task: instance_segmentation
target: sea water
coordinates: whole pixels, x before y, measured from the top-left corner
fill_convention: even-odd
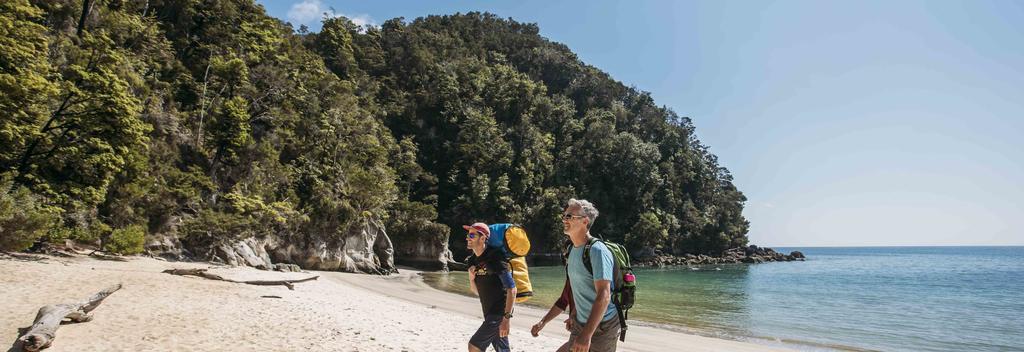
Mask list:
[[[637,269],[637,304],[628,314],[636,324],[651,325],[709,336],[781,345],[802,350],[961,351],[1024,351],[1024,247],[868,247],[820,248],[775,248],[778,252],[801,251],[809,258],[804,262],[787,262]],[[535,296],[527,303],[547,308],[556,300],[563,286],[565,269],[560,267],[530,267]],[[424,279],[433,287],[469,295],[466,272],[454,272],[450,274],[427,274]]]

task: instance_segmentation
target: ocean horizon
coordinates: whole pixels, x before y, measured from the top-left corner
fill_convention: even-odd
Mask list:
[[[638,285],[637,304],[629,313],[634,324],[651,325],[708,336],[763,343],[811,351],[1023,351],[1024,303],[1019,298],[1024,289],[1024,246],[864,246],[859,247],[771,247],[780,252],[801,251],[808,257],[806,262],[779,262],[756,264],[733,264],[637,269]],[[548,308],[560,293],[564,272],[562,266],[530,267],[535,296],[527,304]],[[433,287],[452,292],[469,294],[465,272],[425,274],[425,281]]]

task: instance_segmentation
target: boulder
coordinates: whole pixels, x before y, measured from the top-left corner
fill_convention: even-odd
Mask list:
[[[151,256],[176,261],[186,260],[189,255],[188,251],[184,249],[180,240],[174,236],[162,234],[155,234],[147,236],[144,245],[144,249],[145,253]]]
[[[275,271],[286,272],[301,272],[302,270],[299,266],[295,264],[290,264],[281,263],[277,264],[274,264],[274,269]]]
[[[799,251],[792,251],[789,255],[796,259],[805,259],[805,257],[803,253]]]
[[[250,237],[235,242],[222,244],[216,247],[216,259],[233,266],[248,266],[263,270],[270,270],[274,268],[274,264],[266,250],[267,245],[272,241],[269,237],[255,238],[257,237]]]
[[[758,249],[759,249],[758,246],[754,245],[750,245],[744,249],[744,254],[747,258],[757,253]]]

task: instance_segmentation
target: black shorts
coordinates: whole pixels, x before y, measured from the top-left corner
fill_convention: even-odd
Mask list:
[[[499,337],[499,330],[503,315],[487,315],[481,325],[476,332],[471,338],[469,343],[477,347],[482,351],[486,351],[488,345],[493,345],[496,352],[510,352],[510,347],[508,337]]]

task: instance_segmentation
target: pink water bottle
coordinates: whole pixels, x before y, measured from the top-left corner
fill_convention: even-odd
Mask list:
[[[635,276],[631,273],[626,273],[624,277],[624,281],[628,283],[636,282],[635,281]]]

